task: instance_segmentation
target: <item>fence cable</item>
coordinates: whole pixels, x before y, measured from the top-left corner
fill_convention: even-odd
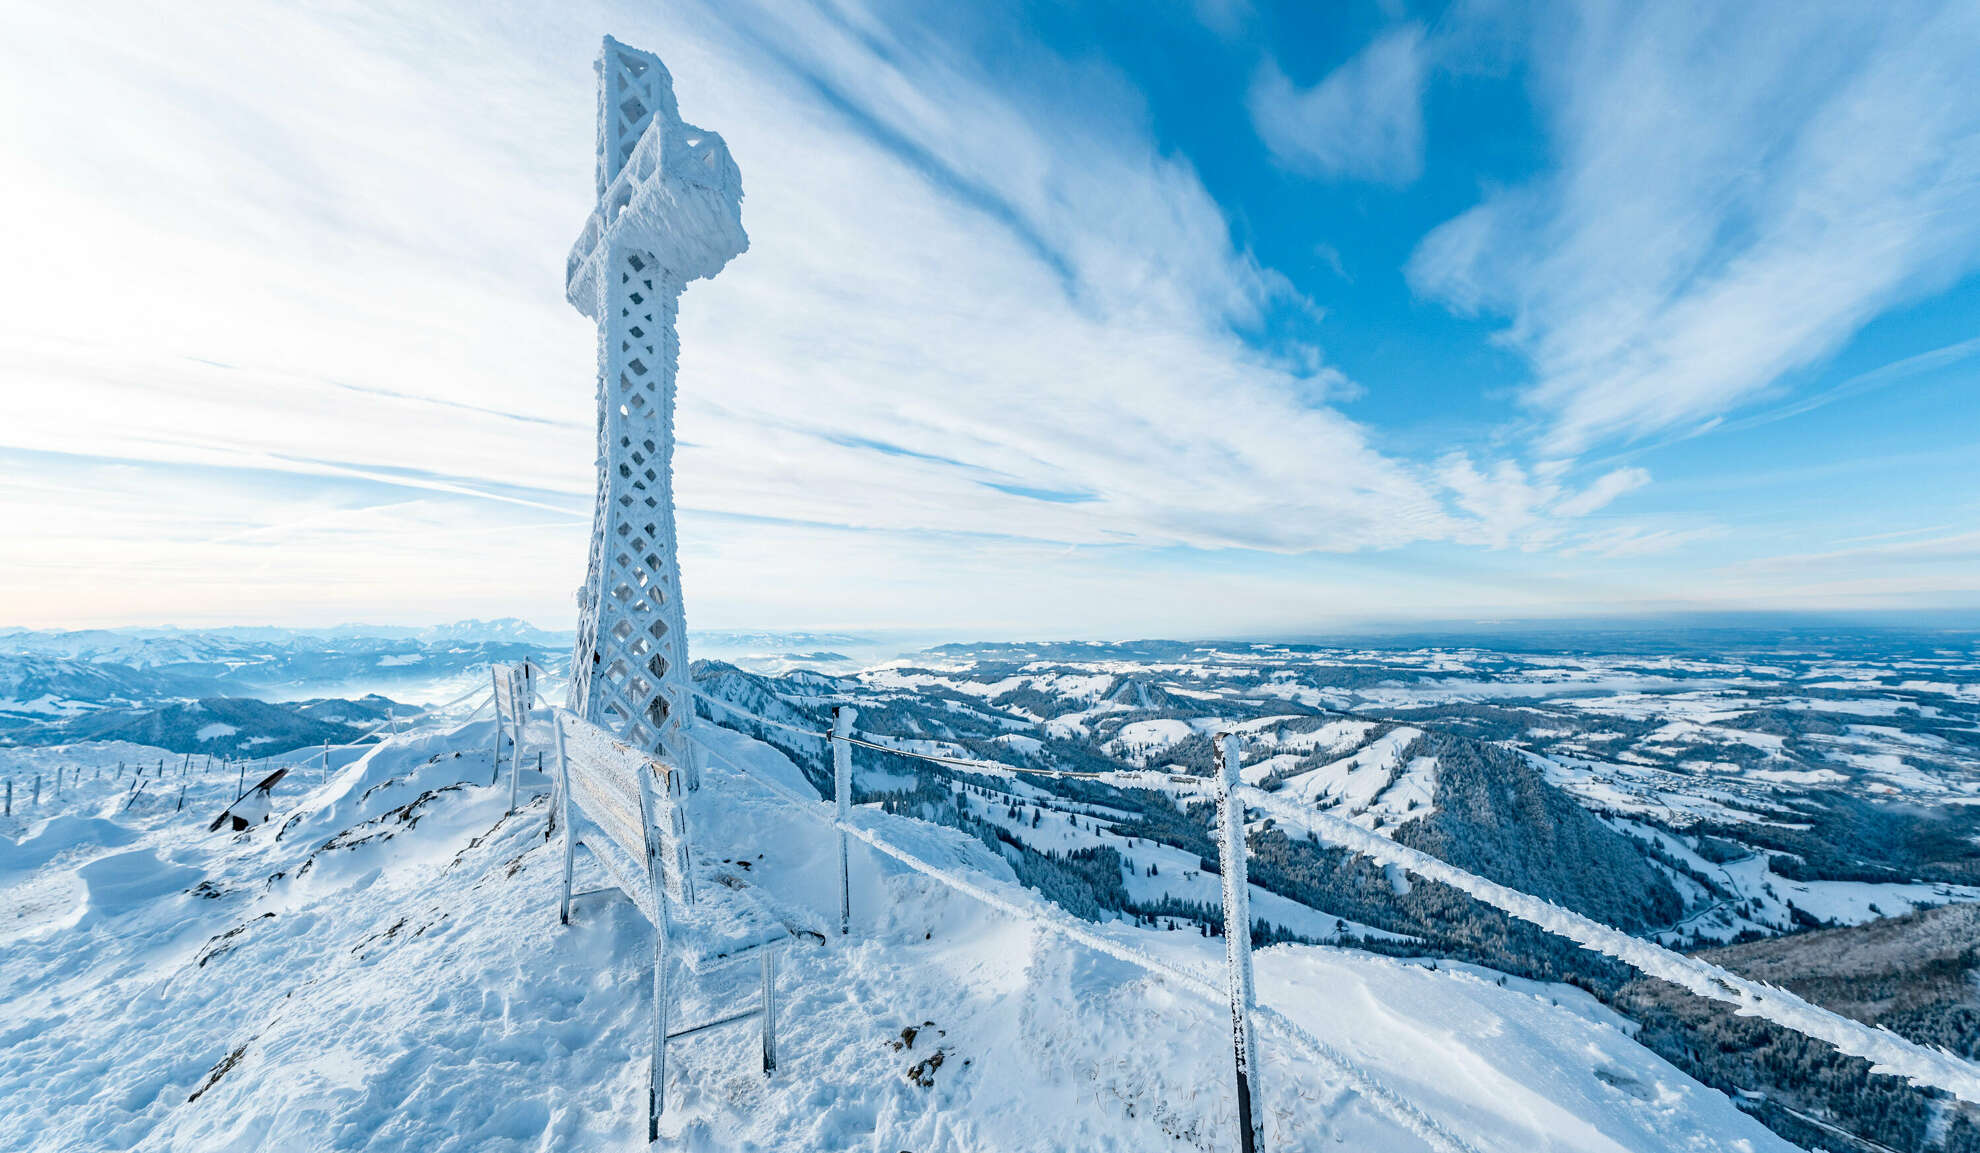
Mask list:
[[[1221,981],[1172,966],[1139,950],[1082,927],[1048,909],[1021,904],[915,856],[868,829],[849,822],[843,828],[846,833],[905,866],[990,907],[1132,965],[1223,1005],[1227,994]],[[1261,1002],[1254,1007],[1260,1019],[1278,1029],[1390,1119],[1417,1135],[1439,1153],[1478,1153],[1472,1147],[1344,1055],[1309,1032],[1281,1012]],[[819,798],[807,798],[737,763],[706,742],[697,740],[697,745],[743,778],[828,826],[839,826],[832,814],[821,810]]]
[[[1250,786],[1242,794],[1248,805],[1384,865],[1394,865],[1431,880],[1444,882],[1503,912],[1698,995],[1733,1005],[1741,1015],[1757,1016],[1871,1062],[1875,1071],[1894,1074],[1948,1093],[1970,1103],[1980,1103],[1980,1068],[1950,1052],[1912,1042],[1885,1028],[1871,1026],[1820,1008],[1785,990],[1757,982],[1633,936],[1526,893],[1482,878],[1328,813],[1307,810]],[[1024,774],[1102,781],[1127,788],[1148,771],[1094,772],[1032,768],[897,748],[852,735],[847,744],[957,769],[1002,776]],[[731,711],[768,724],[828,740],[831,733],[818,734],[777,723],[723,701]],[[1209,793],[1211,781],[1162,774],[1192,792]],[[851,834],[873,843],[856,829]]]
[[[865,737],[851,736],[845,738],[849,744],[881,752],[961,769],[1003,776],[1022,774],[1071,779],[1086,779],[1116,782],[1147,770],[1126,770],[1089,772],[1027,766],[901,748],[864,738],[879,737],[884,740],[905,739],[868,732]],[[830,731],[818,732],[777,721],[697,690],[695,694],[697,698],[720,706],[731,713],[765,725],[820,740],[835,739]]]
[[[1915,1043],[1882,1026],[1872,1026],[1819,1007],[1782,988],[1762,983],[1631,935],[1540,898],[1474,874],[1329,813],[1306,809],[1249,786],[1241,794],[1246,804],[1287,825],[1306,829],[1325,841],[1374,860],[1450,886],[1505,913],[1700,996],[1731,1004],[1741,1016],[1756,1016],[1793,1031],[1826,1042],[1842,1052],[1871,1062],[1874,1071],[1905,1077],[1913,1083],[1936,1088],[1970,1103],[1980,1104],[1980,1067],[1946,1050]]]

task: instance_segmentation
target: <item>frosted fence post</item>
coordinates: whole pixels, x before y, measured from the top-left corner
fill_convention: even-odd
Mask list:
[[[560,903],[560,923],[568,925],[574,863],[574,842],[571,825],[571,808],[568,759],[561,715],[553,713],[553,744],[558,766],[558,786],[559,802],[555,817],[562,824],[563,846],[562,892]]]
[[[237,791],[236,800],[238,801],[244,790],[245,764],[245,760],[237,760]]]
[[[13,795],[13,783],[10,777],[6,782],[5,797],[5,804],[4,815],[11,816],[11,812]]]
[[[851,747],[848,740],[858,710],[849,706],[835,706],[833,710],[832,747],[834,766],[834,788],[840,881],[841,935],[850,934],[850,902],[848,840],[847,826],[851,801]]]
[[[182,783],[180,792],[175,807],[175,812],[182,810],[183,804],[188,782],[182,778]]]
[[[331,747],[330,743],[327,739],[324,744],[322,777],[324,781],[327,781],[330,765],[330,759]]]
[[[502,698],[500,682],[500,672],[496,666],[491,665],[491,681],[494,716],[494,740],[492,756],[491,788],[499,778],[501,742],[503,733],[502,712]]]
[[[777,957],[778,949],[774,944],[761,949],[762,1061],[765,1074],[774,1073],[778,1064],[776,1032],[778,1010],[776,988]]]
[[[34,776],[32,801],[34,806],[38,808],[40,803],[41,785],[41,775],[38,771]]]
[[[653,921],[656,935],[653,976],[654,1012],[652,1022],[653,1051],[649,1071],[649,1143],[657,1141],[659,1116],[664,1110],[665,1047],[669,1008],[666,993],[666,968],[668,957],[669,920],[666,907],[667,895],[660,845],[661,835],[655,826],[656,807],[652,789],[653,764],[643,761],[635,770],[640,828],[648,889],[654,904]],[[512,780],[519,767],[512,759]]]
[[[1234,734],[1218,733],[1215,740],[1216,792],[1221,839],[1221,863],[1227,961],[1227,981],[1231,1008],[1240,1146],[1243,1153],[1256,1153],[1264,1148],[1262,1097],[1255,1063],[1256,1037],[1249,1013],[1255,1002],[1250,937],[1244,807],[1238,792],[1241,783],[1238,739]]]
[[[60,799],[63,784],[63,777],[64,767],[58,765],[55,783],[55,798]]]
[[[525,751],[524,741],[529,715],[528,697],[513,693],[518,698],[513,701],[515,712],[515,733],[511,761],[511,789],[507,813],[511,814],[515,811],[518,794],[520,773]],[[526,684],[526,675],[519,674],[516,679]]]

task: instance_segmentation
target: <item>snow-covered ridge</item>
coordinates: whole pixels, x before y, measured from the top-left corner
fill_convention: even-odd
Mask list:
[[[0,1143],[19,1149],[229,1147],[245,1132],[264,1148],[526,1149],[623,1146],[644,1122],[627,1103],[641,1076],[643,920],[611,895],[584,899],[572,929],[558,931],[541,795],[505,820],[506,789],[487,786],[486,724],[414,734],[280,789],[269,820],[238,835],[205,833],[205,817],[232,792],[233,781],[192,781],[186,808],[78,794],[62,812],[11,828],[0,883],[23,914],[0,931],[7,1028],[0,1052]],[[767,1082],[749,1069],[747,1036],[697,1038],[674,1062],[681,1105],[666,1136],[708,1148],[1126,1149],[1230,1147],[1229,1102],[1219,1007],[936,886],[871,854],[857,862],[854,936],[792,957],[783,1071]],[[1470,1149],[1787,1149],[1747,1117],[1634,1044],[1616,1020],[1579,993],[1313,946],[1277,946],[1259,954],[1260,997]],[[828,837],[777,795],[714,763],[694,804],[702,851],[751,863],[752,880],[791,902],[833,903]],[[1310,1054],[1267,1036],[1264,1067],[1269,1130],[1284,1142],[1331,1137],[1361,1148],[1423,1149],[1423,1135],[1397,1123]],[[1048,916],[976,839],[876,812],[863,819],[890,839]],[[1114,924],[1100,929],[1183,968],[1215,971],[1217,941]],[[809,787],[780,754],[736,734],[711,734],[726,756],[790,792]]]

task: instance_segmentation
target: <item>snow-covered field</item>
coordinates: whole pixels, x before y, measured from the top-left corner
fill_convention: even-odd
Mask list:
[[[233,778],[187,778],[185,807],[153,786],[127,805],[124,784],[91,779],[0,831],[0,1148],[24,1150],[623,1149],[642,1145],[650,927],[614,892],[581,898],[571,927],[557,925],[558,851],[547,839],[543,783],[526,773],[525,804],[506,817],[507,783],[489,787],[489,728],[422,731],[278,785],[268,820],[239,833],[206,831],[235,788]],[[862,848],[855,857],[855,933],[795,949],[784,972],[782,1068],[765,1079],[748,1029],[704,1033],[672,1050],[667,1140],[685,1149],[837,1150],[1232,1149],[1228,1021],[1219,1003],[1048,931],[1058,914],[1015,883],[1004,860],[959,832],[871,811],[865,826],[1031,914],[998,911]],[[1543,1150],[1786,1150],[1792,1147],[1631,1040],[1627,1026],[1576,990],[1320,946],[1280,945],[1258,953],[1264,1088],[1272,1148]],[[707,732],[722,753],[691,803],[699,851],[751,862],[751,878],[780,901],[824,917],[834,913],[830,830],[761,783],[806,787],[782,755],[733,732]],[[1125,947],[1216,979],[1221,941],[1115,923],[1097,929]],[[702,982],[676,978],[683,1019],[711,1017],[750,992],[753,972]]]

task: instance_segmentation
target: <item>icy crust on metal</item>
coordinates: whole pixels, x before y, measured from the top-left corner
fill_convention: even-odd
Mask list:
[[[682,731],[693,710],[677,557],[671,465],[678,347],[675,325],[679,295],[689,280],[712,276],[748,247],[740,216],[741,178],[720,137],[681,121],[668,72],[658,58],[606,38],[599,59],[598,202],[569,258],[567,292],[570,302],[598,325],[598,485],[586,586],[582,592],[569,702],[575,712],[638,749],[667,754],[695,784],[698,765]]]
[[[650,252],[665,278],[678,286],[695,279],[714,277],[731,259],[747,251],[748,239],[741,222],[741,176],[720,135],[685,123],[680,117],[670,75],[657,56],[628,47],[607,36],[596,67],[599,74],[597,202],[567,260],[567,297],[572,305],[599,324],[606,320],[600,282],[615,247]]]

